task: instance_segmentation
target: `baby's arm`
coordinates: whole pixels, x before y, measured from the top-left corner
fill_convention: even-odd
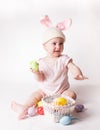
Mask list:
[[[82,80],[87,79],[87,77],[83,75],[83,74],[80,68],[77,66],[71,61],[68,63],[68,67],[74,77],[74,79],[78,80]]]

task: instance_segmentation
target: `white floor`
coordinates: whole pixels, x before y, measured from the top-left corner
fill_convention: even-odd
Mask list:
[[[99,95],[100,89],[100,85],[86,85],[82,86],[78,85],[74,86],[74,88],[78,94],[77,103],[79,103],[84,104],[84,105],[86,109],[84,112],[78,113],[72,116],[79,117],[80,119],[80,121],[75,121],[71,124],[66,126],[64,126],[59,123],[50,122],[48,118],[48,120],[44,117],[46,116],[37,116],[30,118],[21,121],[17,120],[17,114],[12,111],[10,107],[11,101],[14,100],[15,100],[21,103],[25,101],[26,99],[30,94],[33,88],[32,89],[32,85],[28,84],[24,84],[18,83],[20,84],[8,83],[1,83],[0,86],[0,125],[0,129],[5,130],[44,130],[48,129],[49,130],[71,130],[76,130],[74,129],[81,130],[95,130],[93,129],[99,130],[100,128],[100,93]]]

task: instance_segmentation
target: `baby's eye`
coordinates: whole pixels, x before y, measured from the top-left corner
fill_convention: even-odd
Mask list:
[[[59,45],[63,45],[63,42],[62,42],[60,43],[59,44]]]
[[[56,45],[56,42],[53,42],[53,45]]]

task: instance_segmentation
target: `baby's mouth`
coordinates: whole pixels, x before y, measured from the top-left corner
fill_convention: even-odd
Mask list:
[[[54,51],[57,52],[61,52],[58,50]]]

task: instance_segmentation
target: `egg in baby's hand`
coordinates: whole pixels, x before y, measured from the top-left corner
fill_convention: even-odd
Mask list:
[[[40,70],[39,69],[39,63],[38,65],[37,61],[34,61],[34,60],[30,62],[30,64],[31,68],[35,70],[36,71]]]
[[[55,99],[54,98],[53,103],[54,105],[61,106],[67,105],[68,103],[67,99],[63,97],[59,97]]]

